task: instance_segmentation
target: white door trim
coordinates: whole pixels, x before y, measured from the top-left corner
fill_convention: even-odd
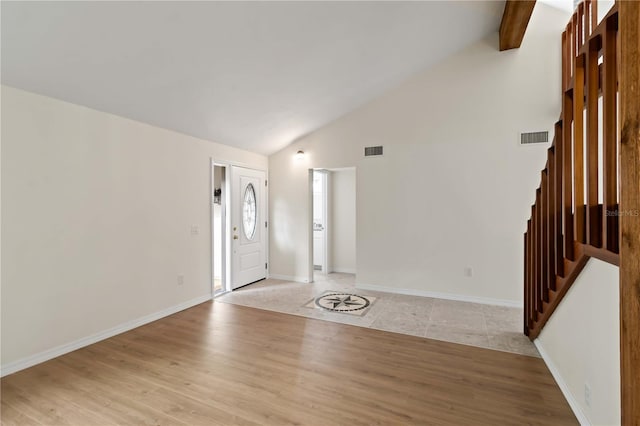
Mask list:
[[[331,225],[329,215],[330,210],[329,201],[330,172],[325,169],[312,169],[311,177],[311,189],[312,193],[311,200],[311,221],[310,225],[312,229],[311,236],[312,240],[316,237],[314,227],[314,207],[313,184],[314,174],[317,173],[322,176],[322,184],[323,188],[322,195],[323,210],[322,214],[324,223],[323,222],[324,229],[321,231],[323,243],[323,253],[321,253],[322,263],[321,274],[327,274],[333,271],[329,263],[329,243],[330,245],[329,229]],[[310,254],[311,262],[311,273],[314,274],[316,272],[314,259],[315,255],[315,248],[312,241]]]
[[[308,169],[308,188],[307,192],[308,196],[307,200],[308,220],[307,226],[308,236],[308,247],[307,251],[308,255],[308,275],[307,282],[311,283],[314,282],[314,265],[313,256],[314,252],[313,248],[314,244],[313,223],[314,219],[313,204],[313,185],[314,169]]]
[[[211,181],[210,188],[210,222],[211,230],[210,235],[211,287],[211,296],[215,297],[215,283],[214,240],[215,227],[214,224],[214,200],[215,178],[214,171],[216,166],[225,168],[225,175],[224,186],[222,187],[221,214],[221,237],[222,241],[221,246],[221,272],[222,290],[219,295],[229,291],[229,273],[230,269],[228,252],[229,242],[229,224],[227,212],[229,204],[229,180],[228,175],[230,165],[216,160],[212,156],[210,159],[210,177]]]
[[[330,244],[329,231],[331,223],[329,214],[330,210],[329,201],[329,195],[330,173],[326,170],[322,170],[323,178],[323,214],[325,223],[323,231],[324,246],[322,271],[324,275],[331,272],[329,265],[329,250]]]
[[[215,268],[214,255],[215,257],[214,248],[215,244],[214,243],[215,239],[214,232],[215,234],[214,217],[215,216],[214,209],[214,201],[215,179],[214,180],[215,172],[215,163],[213,158],[211,156],[210,161],[210,186],[209,190],[210,196],[210,243],[210,279],[211,297],[213,298],[215,294]]]

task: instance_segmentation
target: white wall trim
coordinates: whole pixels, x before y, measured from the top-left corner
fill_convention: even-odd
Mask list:
[[[583,411],[582,408],[574,396],[571,392],[569,387],[560,374],[559,370],[553,362],[551,358],[545,350],[540,340],[536,339],[533,343],[534,343],[546,365],[551,373],[564,396],[581,425],[586,426],[590,426],[591,424],[588,418]]]
[[[369,284],[356,283],[356,288],[361,289],[400,294],[424,297],[428,297],[442,299],[469,302],[519,308],[523,308],[523,303],[518,301],[471,296],[448,293],[444,293],[415,289],[389,287]]]
[[[212,299],[211,293],[201,296],[148,315],[129,321],[95,334],[44,351],[1,366],[0,378],[54,358],[125,332],[173,314],[202,303]]]
[[[270,274],[269,273],[268,278],[288,281],[304,283],[308,283],[309,281],[307,277],[301,276],[292,276],[276,274]]]
[[[356,274],[356,270],[355,269],[347,268],[339,268],[333,267],[335,268],[332,268],[331,272],[342,273],[352,274]]]

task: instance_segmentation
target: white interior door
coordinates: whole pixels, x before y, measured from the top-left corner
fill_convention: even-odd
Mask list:
[[[231,275],[232,289],[266,278],[266,209],[265,172],[236,166],[231,166],[231,224],[232,228],[231,237],[232,252]]]

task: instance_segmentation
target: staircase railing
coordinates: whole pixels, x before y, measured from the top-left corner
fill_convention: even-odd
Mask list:
[[[525,302],[524,331],[532,341],[536,338],[591,256],[619,266],[619,216],[625,213],[619,211],[618,153],[619,143],[618,106],[618,7],[616,3],[598,25],[596,1],[585,0],[578,7],[562,36],[562,114],[555,126],[554,140],[548,151],[547,163],[541,173],[541,183],[537,191],[524,239],[524,298]]]

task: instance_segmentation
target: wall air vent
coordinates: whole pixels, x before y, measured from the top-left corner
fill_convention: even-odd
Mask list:
[[[536,132],[520,133],[520,144],[523,145],[543,143],[547,143],[549,140],[549,131],[539,131],[541,132]]]
[[[370,147],[365,147],[364,152],[365,157],[370,156],[379,156],[383,155],[383,146],[374,146]]]

